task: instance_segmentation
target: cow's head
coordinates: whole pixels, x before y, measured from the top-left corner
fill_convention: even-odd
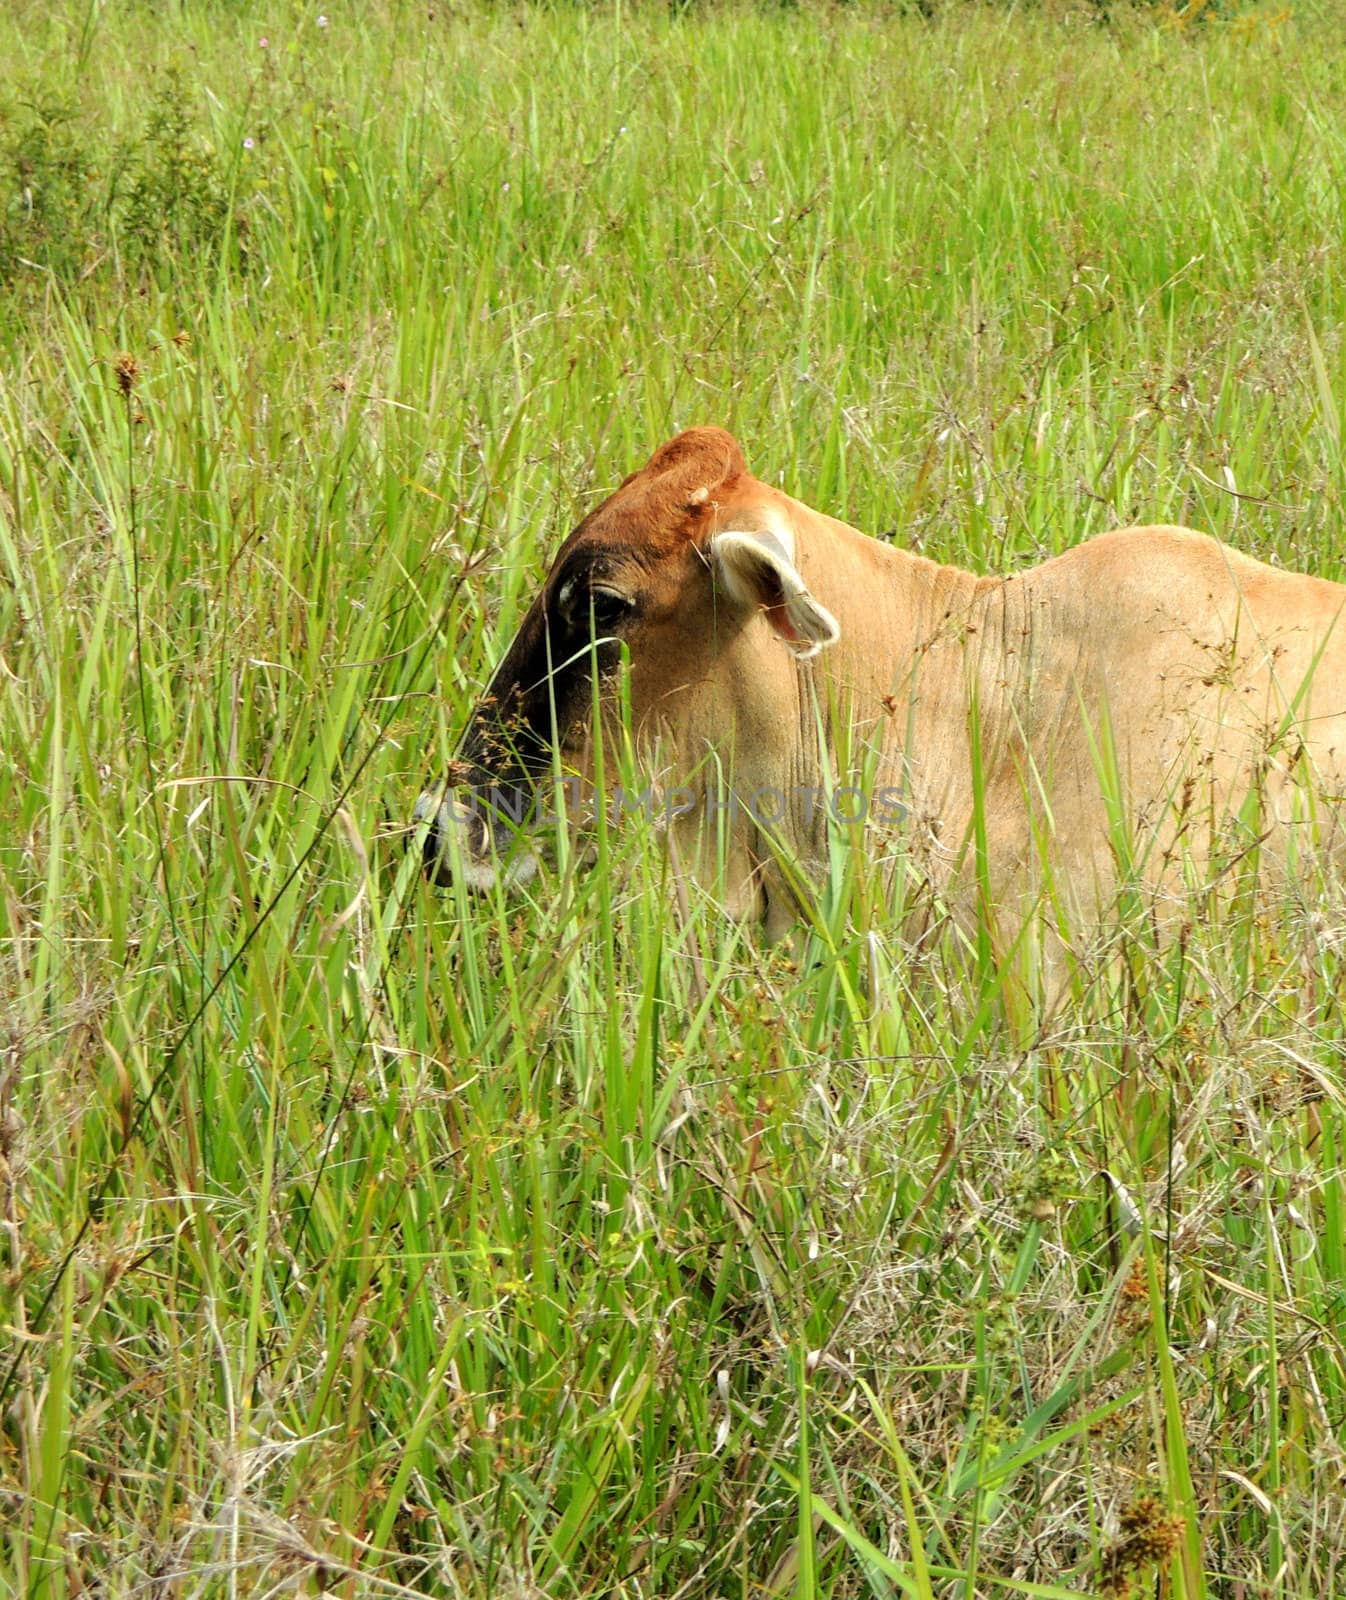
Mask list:
[[[839,638],[838,624],[806,584],[796,528],[801,506],[749,475],[738,443],[720,428],[696,428],[665,444],[569,535],[470,721],[452,771],[438,790],[421,795],[416,817],[431,820],[425,843],[426,867],[441,884],[457,873],[472,887],[490,887],[502,871],[517,879],[532,872],[532,858],[518,846],[519,823],[555,770],[589,776],[596,667],[600,705],[626,651],[632,724],[640,736],[662,735],[667,762],[662,781],[699,796],[724,784],[732,764],[735,783],[784,783],[790,770],[790,747],[801,735],[800,661]],[[730,909],[745,915],[761,909],[749,844],[739,840],[738,884],[729,886]]]

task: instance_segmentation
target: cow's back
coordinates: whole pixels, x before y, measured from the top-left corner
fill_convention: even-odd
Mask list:
[[[1181,860],[1204,862],[1262,839],[1280,857],[1322,847],[1343,851],[1346,808],[1346,586],[1270,567],[1192,530],[1159,525],[1107,533],[1005,583],[1000,604],[1010,720],[1023,738],[1001,738],[996,813],[1013,814],[1008,791],[1017,784],[1026,833],[1005,850],[1019,865],[1041,858],[1044,833],[1055,839],[1058,861],[1075,879],[1108,879],[1116,866],[1119,821],[1125,823],[1136,868],[1150,878],[1172,875]]]

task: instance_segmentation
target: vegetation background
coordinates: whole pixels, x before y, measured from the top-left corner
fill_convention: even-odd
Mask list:
[[[229,0],[10,0],[0,18],[0,995],[0,1592],[38,1596],[1011,1596],[1327,1597],[1346,1593],[1346,1213],[1341,890],[1307,881],[1276,905],[1258,896],[1255,851],[1195,895],[1185,937],[1157,948],[1126,902],[1054,1011],[1033,1007],[1031,939],[1011,983],[976,938],[905,951],[859,841],[838,838],[834,871],[794,949],[763,951],[673,878],[656,839],[599,831],[587,873],[566,852],[529,892],[476,898],[426,888],[402,846],[415,793],[438,770],[560,536],[660,440],[693,421],[731,426],[759,474],[885,538],[978,568],[1013,569],[1132,519],[1192,522],[1268,560],[1346,578],[1342,414],[1346,407],[1346,43],[1337,6],[1127,10],[1116,6],[513,6]]]

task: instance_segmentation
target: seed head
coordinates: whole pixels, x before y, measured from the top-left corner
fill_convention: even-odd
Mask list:
[[[1101,1592],[1117,1600],[1126,1600],[1133,1592],[1136,1581],[1147,1566],[1162,1563],[1171,1557],[1179,1546],[1184,1526],[1182,1517],[1168,1512],[1162,1500],[1154,1494],[1142,1494],[1120,1514],[1120,1521],[1123,1537],[1102,1554]]]
[[[124,351],[119,357],[114,368],[118,389],[122,396],[129,398],[135,386],[139,371],[138,363],[133,354]]]

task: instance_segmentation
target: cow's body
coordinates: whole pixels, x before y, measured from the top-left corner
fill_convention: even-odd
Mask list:
[[[979,577],[878,542],[750,477],[730,437],[710,428],[674,439],[570,536],[464,742],[470,786],[522,786],[550,767],[553,738],[571,765],[584,766],[591,694],[587,662],[613,667],[614,647],[586,648],[590,635],[627,642],[633,719],[644,747],[659,750],[660,781],[696,798],[676,820],[680,858],[708,877],[711,834],[720,833],[716,887],[728,910],[782,932],[795,913],[781,856],[810,868],[824,861],[828,808],[816,796],[842,785],[900,797],[901,826],[876,828],[956,901],[986,882],[1001,907],[1017,908],[1049,885],[1058,909],[1097,909],[1115,885],[1120,855],[1157,889],[1261,841],[1280,861],[1304,851],[1341,850],[1346,805],[1346,586],[1270,568],[1200,534],[1174,527],[1133,528],[1106,534],[1012,578]],[[491,876],[491,828],[438,795],[422,805],[437,821],[427,855],[439,870],[454,848],[470,875]],[[729,788],[753,803],[726,813]]]

